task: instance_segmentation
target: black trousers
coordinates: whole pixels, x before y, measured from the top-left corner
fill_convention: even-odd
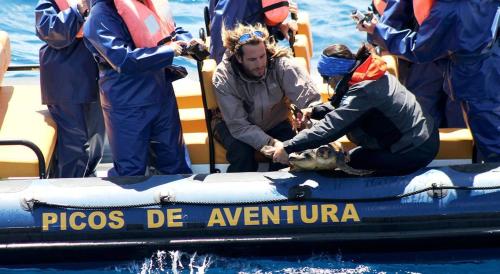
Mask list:
[[[258,163],[255,158],[255,149],[249,145],[236,139],[230,134],[229,130],[224,122],[220,122],[215,126],[214,131],[216,137],[227,151],[226,156],[227,160],[230,164],[226,172],[253,172],[258,170]],[[289,140],[295,136],[295,133],[291,125],[287,119],[265,133],[278,140],[283,141]],[[273,163],[270,159],[270,170],[273,171],[288,167],[278,163]]]
[[[426,166],[434,159],[438,152],[439,148],[439,133],[437,129],[435,129],[429,138],[429,139],[419,146],[409,151],[402,153],[393,153],[387,150],[378,150],[368,149],[360,146],[355,148],[349,152],[350,156],[350,161],[348,165],[357,169],[374,170],[376,175],[384,176],[389,175],[406,175]]]

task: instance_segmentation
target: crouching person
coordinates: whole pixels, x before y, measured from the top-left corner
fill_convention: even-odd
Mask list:
[[[335,86],[336,93],[329,103],[313,108],[310,114],[312,118],[322,119],[309,129],[301,131],[298,135],[291,139],[282,143],[276,142],[273,160],[284,164],[288,163],[288,154],[320,146],[336,140],[345,134],[357,147],[350,151],[348,165],[355,169],[374,171],[378,175],[397,175],[408,174],[428,165],[436,156],[439,146],[439,134],[430,116],[424,112],[412,94],[392,75],[386,73],[386,63],[363,46],[355,56],[345,45],[332,45],[325,49],[318,65],[318,70],[323,77],[327,78],[331,86]]]
[[[295,132],[288,118],[289,114],[288,100],[302,110],[320,102],[320,94],[304,69],[295,64],[288,49],[278,47],[273,40],[270,40],[268,31],[261,25],[251,26],[238,24],[233,30],[224,30],[223,35],[224,45],[227,50],[222,62],[218,66],[213,78],[217,101],[224,121],[214,125],[213,129],[216,137],[220,140],[227,151],[227,159],[230,164],[227,172],[234,172],[257,171],[258,165],[254,156],[255,151],[263,151],[279,140],[284,141],[293,137]],[[284,166],[271,164],[270,169],[275,170]]]

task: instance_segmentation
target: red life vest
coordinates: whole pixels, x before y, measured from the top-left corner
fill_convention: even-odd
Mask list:
[[[376,80],[383,76],[387,70],[387,65],[385,61],[378,55],[372,54],[356,69],[351,78],[349,82],[349,86],[355,84],[365,80]]]
[[[62,11],[63,11],[69,8],[70,8],[70,3],[67,3],[71,0],[55,0],[56,4],[61,12]]]
[[[263,10],[266,25],[271,26],[275,26],[282,23],[288,17],[289,11],[289,4],[288,0],[262,0],[262,12]]]
[[[168,0],[145,0],[143,4],[136,0],[114,0],[115,5],[119,14],[124,21],[132,37],[132,39],[136,47],[140,48],[151,47],[156,47],[160,41],[169,36],[175,31],[175,25],[169,5]]]
[[[383,0],[373,0],[373,5],[375,8],[377,12],[380,16],[382,16],[384,12],[387,5],[387,2]]]
[[[62,11],[66,10],[70,8],[70,0],[55,0],[56,4],[60,11]],[[82,38],[83,36],[83,26],[82,26],[76,36],[78,38]]]
[[[435,0],[413,0],[413,8],[415,17],[419,25],[421,25],[429,15],[432,8],[434,4]]]

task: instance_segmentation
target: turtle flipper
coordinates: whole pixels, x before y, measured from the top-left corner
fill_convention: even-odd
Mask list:
[[[371,170],[357,169],[353,168],[347,164],[349,157],[344,154],[345,153],[339,152],[337,156],[337,168],[346,173],[352,175],[361,176],[365,176],[373,173],[375,171]]]

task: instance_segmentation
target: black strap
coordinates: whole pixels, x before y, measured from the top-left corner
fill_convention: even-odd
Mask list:
[[[357,59],[356,63],[351,71],[341,79],[335,88],[335,94],[331,97],[329,99],[333,107],[338,108],[342,99],[349,89],[349,82],[356,69],[362,64],[362,61],[358,60]]]
[[[173,39],[174,38],[170,35],[162,39],[158,42],[157,41],[157,46],[161,46],[172,41]]]
[[[282,2],[275,3],[266,7],[264,7],[262,8],[262,12],[266,12],[272,10],[285,6],[289,7],[289,2],[287,1],[280,1]]]
[[[333,96],[329,98],[329,100],[334,108],[338,108],[342,99],[347,92],[349,88],[348,82],[349,82],[352,76],[352,72],[343,77],[336,86],[335,88],[335,92]]]

